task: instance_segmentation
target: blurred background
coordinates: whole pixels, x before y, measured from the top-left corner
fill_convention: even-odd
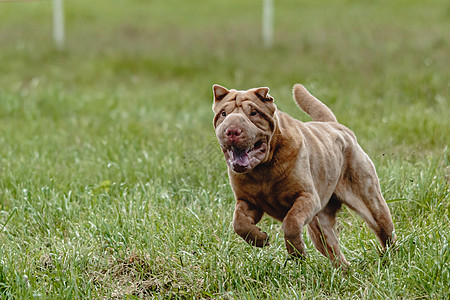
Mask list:
[[[399,153],[403,156],[422,157],[441,154],[448,143],[449,131],[449,50],[450,6],[447,1],[293,1],[274,1],[273,45],[265,48],[262,36],[263,14],[263,1],[200,1],[146,1],[140,0],[118,1],[64,1],[65,39],[62,49],[58,50],[53,40],[52,1],[0,1],[0,125],[4,147],[4,158],[9,152],[28,157],[28,152],[45,141],[67,151],[58,155],[89,156],[81,148],[84,141],[112,140],[118,135],[117,142],[138,139],[144,148],[154,141],[161,146],[160,140],[180,139],[201,150],[215,139],[211,125],[211,85],[218,83],[230,88],[245,89],[257,86],[269,86],[279,108],[305,120],[309,119],[297,109],[291,99],[291,86],[297,82],[303,83],[335,112],[339,120],[355,131],[371,154]],[[42,144],[40,155],[51,151],[47,144]],[[40,140],[32,142],[33,136],[40,136]],[[156,152],[168,152],[155,147]]]

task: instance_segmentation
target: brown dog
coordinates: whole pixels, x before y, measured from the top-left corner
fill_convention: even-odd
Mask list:
[[[313,96],[302,85],[296,84],[293,90],[294,98],[301,109],[312,117],[312,122],[303,123],[278,110],[267,87],[256,88],[245,91],[230,90],[218,85],[213,85],[214,99],[213,110],[215,114],[213,122],[218,140],[227,161],[229,178],[236,200],[233,223],[234,231],[250,244],[259,247],[268,246],[268,236],[256,226],[265,213],[281,221],[287,250],[290,255],[302,257],[306,254],[302,237],[303,226],[308,225],[309,235],[317,249],[337,267],[349,264],[340,250],[338,240],[334,232],[336,214],[343,203],[358,213],[375,233],[384,248],[395,240],[394,228],[389,209],[381,193],[378,179],[373,163],[357,142],[353,132],[337,122],[336,118],[329,108]]]

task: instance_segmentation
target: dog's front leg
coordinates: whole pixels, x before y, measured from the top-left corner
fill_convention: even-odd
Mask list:
[[[268,235],[260,230],[256,225],[261,219],[263,214],[262,210],[254,205],[244,200],[238,199],[235,208],[233,220],[233,227],[236,233],[242,237],[249,244],[257,247],[261,247],[269,245],[268,240]]]
[[[282,228],[285,235],[285,243],[289,255],[296,257],[304,257],[306,254],[302,235],[303,227],[308,224],[320,209],[320,200],[316,194],[306,192],[302,192],[300,196],[296,200],[291,208],[283,220]]]

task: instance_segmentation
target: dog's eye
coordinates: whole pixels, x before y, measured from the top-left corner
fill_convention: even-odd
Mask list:
[[[221,115],[225,117],[226,116],[226,112],[224,111],[222,111]]]
[[[252,111],[250,114],[250,116],[255,116],[259,113],[256,111]]]

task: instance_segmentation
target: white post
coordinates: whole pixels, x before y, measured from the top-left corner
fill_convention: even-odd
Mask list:
[[[63,4],[63,0],[53,0],[53,37],[55,44],[55,45],[58,50],[62,50],[64,46],[64,19]]]
[[[274,12],[273,5],[273,0],[263,0],[262,26],[262,33],[264,46],[267,48],[271,48],[273,44],[273,10]]]

